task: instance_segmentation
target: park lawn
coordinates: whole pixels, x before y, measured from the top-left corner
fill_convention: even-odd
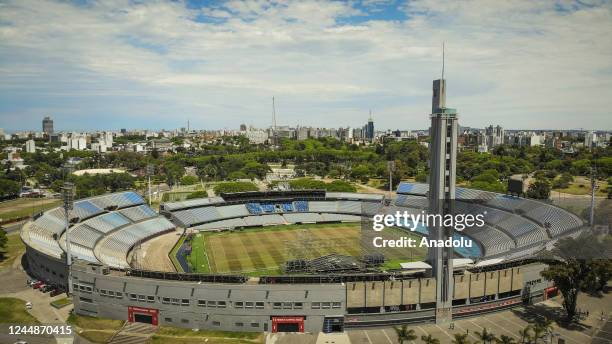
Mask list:
[[[20,237],[19,232],[12,232],[7,235],[7,245],[0,260],[0,270],[5,268],[11,265],[17,257],[18,258],[25,250],[25,246],[22,241]]]
[[[113,330],[117,331],[123,326],[124,320],[117,320],[101,318],[85,316],[81,315],[71,314],[68,319],[67,323],[74,325],[82,329],[87,330]]]
[[[81,332],[78,335],[86,339],[90,342],[95,343],[108,343],[113,336],[115,335],[116,331],[94,330],[85,330]]]
[[[33,214],[53,208],[57,207],[61,204],[61,200],[56,199],[38,198],[22,198],[3,202],[0,203],[0,218],[4,221],[25,217],[29,217]]]
[[[72,304],[72,300],[66,297],[59,299],[51,302],[50,305],[58,309],[66,306]]]
[[[149,342],[154,344],[161,343],[186,344],[201,343],[207,340],[208,343],[233,344],[246,344],[263,343],[264,339],[263,333],[257,332],[238,332],[216,331],[205,331],[207,330],[194,331],[187,329],[165,326],[160,326],[158,330]]]
[[[591,191],[590,181],[587,177],[576,176],[573,182],[571,182],[568,188],[558,189],[553,189],[556,191],[569,194],[578,195],[590,195]],[[608,185],[606,181],[597,181],[598,188],[596,192],[596,196],[607,197],[607,189]]]
[[[14,298],[0,298],[0,323],[9,324],[7,323],[20,324],[37,324],[39,323],[37,319],[26,311],[25,306],[26,302],[20,299]]]
[[[193,238],[190,260],[195,272],[230,273],[244,273],[251,276],[273,275],[279,274],[286,261],[293,259],[311,259],[330,254],[339,254],[360,258],[371,251],[372,245],[370,236],[381,236],[385,239],[397,239],[403,236],[419,238],[416,234],[399,229],[389,228],[382,232],[362,231],[360,223],[339,223],[337,224],[319,224],[283,225],[232,231],[200,233]],[[375,250],[384,254],[387,260],[394,262],[389,268],[399,267],[399,262],[423,259],[426,254],[426,248],[387,248]]]

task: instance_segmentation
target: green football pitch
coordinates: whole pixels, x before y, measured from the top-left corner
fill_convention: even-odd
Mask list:
[[[192,271],[204,273],[242,273],[254,276],[261,275],[278,274],[286,261],[299,258],[310,259],[334,253],[358,257],[372,251],[367,251],[371,244],[371,239],[362,238],[361,223],[339,223],[337,224],[317,224],[285,225],[233,231],[215,232],[202,232],[194,235],[191,242],[192,251],[188,259]],[[386,248],[380,252],[384,254],[386,261],[383,269],[399,268],[399,262],[423,260],[426,255],[426,248]],[[397,239],[401,237],[421,238],[415,234],[396,228],[388,228],[377,234],[386,239]]]

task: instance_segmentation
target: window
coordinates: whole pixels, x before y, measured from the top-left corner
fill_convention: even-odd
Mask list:
[[[244,307],[244,303],[240,301],[236,301],[238,302],[234,302],[234,308],[242,308]]]
[[[206,305],[206,301],[204,300],[198,300],[198,306],[203,307],[207,306]]]
[[[182,299],[181,301],[181,305],[184,306],[189,306],[190,302],[189,299]]]
[[[116,292],[115,297],[118,299],[122,299],[123,297],[121,292]]]
[[[341,302],[333,302],[332,304],[332,308],[336,309],[341,308]]]
[[[212,322],[213,326],[220,326],[220,322],[218,321],[214,321]]]
[[[217,304],[217,308],[226,308],[226,301],[218,301]]]
[[[264,307],[264,302],[256,302],[255,307],[255,308],[259,309],[263,309]]]
[[[155,301],[155,297],[153,296],[147,296],[147,302],[152,303],[156,302]]]
[[[254,302],[246,302],[245,304],[245,308],[250,309],[254,308]]]
[[[171,298],[171,303],[174,305],[178,305],[180,304],[180,300],[176,298]]]
[[[99,291],[100,295],[106,296],[107,292],[106,290],[102,289]]]
[[[301,302],[296,302],[293,304],[293,308],[296,309],[302,309],[303,307],[303,303]]]
[[[331,307],[331,303],[329,302],[322,302],[321,304],[321,308],[324,309],[330,309]]]
[[[163,321],[168,322],[172,322],[172,318],[167,317],[163,319],[165,320]]]
[[[115,292],[113,291],[107,291],[107,293],[109,297],[113,297],[115,294]]]
[[[283,309],[292,309],[292,302],[283,302]]]
[[[189,320],[187,319],[181,319],[181,323],[187,324],[188,322],[189,324]]]
[[[236,322],[235,325],[237,327],[242,327],[245,325],[241,322]]]
[[[319,302],[312,302],[311,304],[311,308],[314,309],[320,309],[321,306]]]
[[[135,300],[133,301],[137,300],[137,295],[135,294],[129,294],[130,301],[131,300]]]
[[[88,298],[81,297],[78,299],[82,302],[93,303],[93,300]]]
[[[142,302],[146,301],[146,296],[144,295],[138,295],[138,301],[142,301]]]
[[[258,328],[260,326],[259,323],[251,323],[250,326],[254,328]]]
[[[171,303],[171,299],[167,297],[162,297],[162,303],[165,304],[169,304]]]
[[[217,308],[216,307],[216,301],[208,301],[207,303],[207,307]]]
[[[282,303],[278,302],[274,302],[273,305],[273,309],[281,309],[282,305]]]

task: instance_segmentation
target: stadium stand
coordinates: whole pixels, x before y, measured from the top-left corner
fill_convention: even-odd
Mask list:
[[[295,201],[293,202],[295,211],[300,212],[307,212],[309,211],[308,202],[306,201]]]
[[[284,214],[283,216],[288,223],[314,223],[323,221],[323,217],[319,214],[315,213],[287,213],[289,214]]]
[[[235,219],[230,219],[211,222],[200,225],[193,227],[194,229],[203,231],[212,230],[230,229],[237,228],[246,227],[247,225],[244,219],[240,218],[233,218]]]
[[[134,222],[139,221],[144,219],[158,216],[158,214],[146,205],[135,206],[137,207],[126,208],[119,211],[122,215]]]

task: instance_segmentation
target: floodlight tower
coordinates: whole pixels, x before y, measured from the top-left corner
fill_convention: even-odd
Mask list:
[[[429,207],[429,214],[439,214],[443,217],[453,212],[453,201],[455,197],[457,142],[458,123],[456,109],[446,108],[446,85],[444,77],[444,45],[443,48],[442,77],[433,81],[433,89],[430,137]],[[432,273],[436,280],[436,323],[446,323],[452,321],[453,277],[453,247],[435,247],[429,249],[428,257],[432,267]],[[445,240],[453,236],[453,228],[444,227],[441,223],[429,226],[429,238],[435,240]]]
[[[154,168],[153,164],[148,164],[146,168],[146,170],[148,181],[148,201],[150,207],[151,205],[151,176],[154,172]]]
[[[62,188],[63,203],[65,220],[65,230],[66,262],[68,269],[68,294],[72,294],[72,284],[71,271],[72,259],[70,247],[71,245],[69,227],[69,216],[74,204],[74,184],[69,182],[65,182]]]

